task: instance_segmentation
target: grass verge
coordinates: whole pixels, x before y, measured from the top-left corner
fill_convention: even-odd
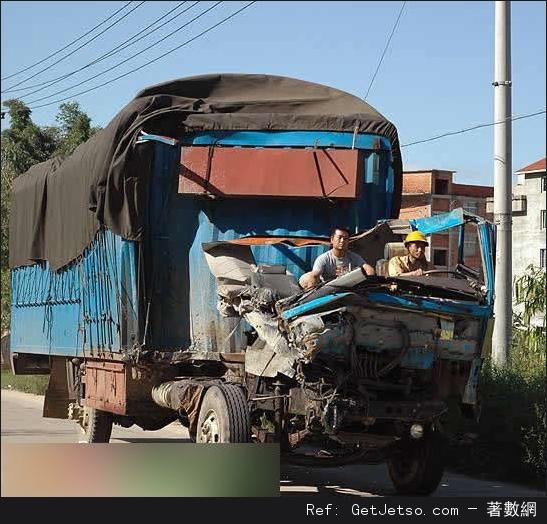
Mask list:
[[[49,375],[13,375],[10,370],[2,369],[1,372],[1,389],[15,390],[23,392],[41,395],[45,394],[49,380]]]

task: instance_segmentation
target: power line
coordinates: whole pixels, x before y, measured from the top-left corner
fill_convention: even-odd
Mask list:
[[[221,4],[223,0],[219,0],[214,4],[203,11],[192,19],[159,40],[142,50],[104,70],[77,83],[48,95],[38,98],[28,102],[29,105],[51,98],[70,90],[76,88],[97,78],[117,68],[136,57],[148,51],[183,29]],[[188,10],[200,2],[196,1]]]
[[[4,90],[3,93],[10,92],[24,91],[38,87],[40,88],[21,96],[29,96],[52,86],[71,76],[88,68],[114,55],[135,44],[144,38],[157,31],[195,6],[197,2],[188,8],[170,18],[165,22],[154,29],[143,35],[138,38],[137,37],[156,24],[187,3],[187,1],[183,1],[140,31],[92,61],[85,65],[64,75],[35,84],[30,86]]]
[[[29,109],[35,109],[55,104],[92,91],[102,87],[131,74],[155,62],[192,42],[229,20],[233,18],[257,2],[253,0],[230,15],[226,17],[212,26],[206,29],[197,35],[187,40],[181,44],[161,55],[149,61],[138,67],[108,81],[73,95],[44,104],[32,107]]]
[[[134,7],[127,13],[104,29],[92,38],[75,49],[74,50],[58,59],[55,63],[45,67],[36,73],[7,88],[10,90],[22,84],[27,82],[33,78],[57,65],[61,62],[92,42],[111,28],[116,25],[145,3],[145,1],[142,1]]]
[[[394,25],[385,46],[377,66],[373,76],[371,80],[364,98],[366,100],[381,66],[382,63],[392,38],[398,25],[405,6],[407,1],[403,1],[402,5]]]
[[[514,121],[524,119],[543,114],[547,113],[546,109],[532,113],[518,116],[514,117],[509,117],[505,119],[495,122],[485,124],[481,124],[477,125],[464,129],[458,131],[448,132],[426,139],[416,141],[401,145],[401,148],[412,146],[418,144],[434,141],[444,137],[456,135],[464,133],[481,128],[494,126],[509,121]]]
[[[12,74],[5,77],[1,78],[1,80],[6,80],[13,77],[34,67],[40,64],[58,54],[66,49],[83,38],[108,21],[132,3],[132,0],[127,2],[120,8],[111,15],[88,31],[84,34],[74,40],[57,51],[49,55],[45,58]]]

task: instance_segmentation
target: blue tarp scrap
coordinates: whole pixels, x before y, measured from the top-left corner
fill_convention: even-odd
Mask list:
[[[450,212],[444,213],[430,217],[415,219],[409,219],[409,222],[413,230],[418,230],[427,235],[443,231],[464,224],[464,213],[462,208],[458,208]]]

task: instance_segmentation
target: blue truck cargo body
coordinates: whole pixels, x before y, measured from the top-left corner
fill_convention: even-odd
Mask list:
[[[153,167],[150,178],[147,253],[148,298],[139,293],[137,245],[104,229],[78,260],[57,272],[49,270],[47,263],[17,268],[13,271],[12,352],[65,356],[82,356],[85,352],[121,352],[140,342],[154,348],[169,351],[188,349],[195,351],[239,351],[244,343],[244,323],[236,327],[236,320],[220,318],[217,308],[217,285],[205,261],[202,244],[254,235],[299,236],[327,236],[333,224],[344,224],[356,232],[373,227],[378,220],[389,218],[393,188],[390,142],[384,137],[352,133],[255,131],[191,133],[172,141],[153,135],[141,134],[140,142],[153,141],[155,150]],[[177,172],[181,146],[211,144],[233,147],[333,147],[362,149],[365,155],[362,197],[355,201],[333,203],[327,200],[307,199],[291,202],[270,198],[234,198],[217,200],[173,193],[173,178]],[[297,277],[310,270],[315,258],[326,250],[326,246],[293,247],[278,244],[271,246],[252,246],[253,253],[258,263],[281,264]]]

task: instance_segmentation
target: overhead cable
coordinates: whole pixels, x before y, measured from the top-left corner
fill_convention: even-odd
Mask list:
[[[52,105],[87,93],[105,86],[144,68],[153,63],[163,58],[203,36],[217,27],[223,24],[256,3],[256,0],[253,0],[230,15],[200,33],[168,51],[134,69],[96,86],[67,97],[47,103],[32,107],[29,109],[35,109]]]
[[[474,130],[481,128],[488,127],[504,123],[508,121],[515,121],[528,118],[546,113],[546,110],[542,110],[536,112],[518,116],[514,117],[509,117],[505,119],[499,121],[483,124],[476,125],[468,128],[457,131],[448,132],[426,139],[416,141],[401,145],[401,148],[407,147],[440,139],[446,137],[465,133]]]
[[[71,56],[75,53],[95,40],[100,36],[116,25],[124,19],[131,14],[145,3],[145,1],[142,1],[139,3],[128,12],[108,26],[92,38],[85,42],[69,53],[65,55],[60,58],[54,63],[47,66],[36,73],[22,80],[17,83],[12,85],[6,88],[10,90],[22,84],[27,82],[33,78],[50,69],[54,67],[67,58]],[[3,90],[2,93],[8,90]]]
[[[364,98],[366,100],[368,96],[382,63],[392,38],[398,25],[405,6],[407,1],[403,1],[402,5],[396,20],[390,34],[383,51],[375,71],[373,76],[371,80],[365,95]]]
[[[111,15],[98,24],[88,31],[60,49],[51,54],[37,62],[30,65],[5,77],[2,77],[1,80],[6,80],[26,71],[42,63],[63,51],[72,45],[91,33],[96,29],[111,19],[116,15],[123,10],[132,3],[132,0],[125,3],[122,7],[117,10]]]
[[[188,1],[183,1],[140,31],[92,61],[87,64],[64,75],[28,86],[5,90],[4,92],[12,92],[23,91],[39,87],[39,88],[20,96],[29,96],[48,88],[75,74],[76,74],[114,55],[135,44],[163,27],[189,10],[199,2],[195,2],[190,7],[176,14],[165,22],[147,33],[137,38],[141,34],[168,16],[175,11],[181,8]]]
[[[101,76],[121,66],[136,57],[150,50],[158,45],[168,38],[172,36],[191,24],[224,2],[220,0],[203,11],[190,20],[167,35],[147,47],[116,64],[93,75],[77,83],[55,92],[49,95],[46,95],[28,102],[28,105],[52,98],[58,95],[92,81]],[[199,0],[193,3],[188,10],[199,3]]]

